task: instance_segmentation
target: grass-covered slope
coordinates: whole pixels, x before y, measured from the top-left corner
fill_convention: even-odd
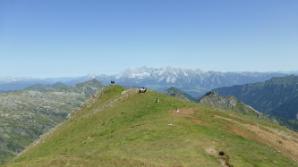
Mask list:
[[[180,167],[184,166],[221,167],[253,167],[257,166],[264,167],[298,167],[298,147],[297,134],[265,120],[235,112],[220,112],[215,109],[189,102],[173,97],[149,91],[145,94],[137,94],[135,90],[125,90],[117,85],[106,88],[95,100],[76,113],[68,120],[54,131],[46,135],[40,140],[31,146],[7,166],[12,167],[21,167],[25,166],[36,167],[82,166],[125,167],[145,166]]]

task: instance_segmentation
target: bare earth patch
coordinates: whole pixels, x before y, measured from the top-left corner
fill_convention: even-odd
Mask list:
[[[205,149],[205,150],[207,154],[212,156],[216,158],[219,162],[222,167],[232,167],[234,166],[230,164],[230,158],[226,153],[222,151],[218,151],[214,148],[213,147],[209,147]]]
[[[170,111],[175,115],[184,116],[188,116],[192,115],[195,111],[195,109],[191,108],[178,108],[175,110]]]
[[[202,121],[197,117],[196,117],[192,115],[196,112],[198,112],[198,110],[193,108],[179,108],[175,110],[171,110],[170,113],[174,116],[183,117],[190,118],[193,123],[198,124],[202,124]]]

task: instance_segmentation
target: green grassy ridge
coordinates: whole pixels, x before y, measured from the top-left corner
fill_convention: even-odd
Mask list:
[[[257,120],[255,117],[243,115],[235,112],[220,112],[213,108],[208,107],[150,91],[145,94],[130,93],[127,97],[113,103],[113,105],[100,112],[95,112],[101,107],[119,97],[124,89],[118,86],[112,86],[104,89],[98,99],[87,105],[80,111],[76,113],[60,127],[38,144],[31,147],[7,166],[83,166],[120,166],[124,167],[139,166],[205,166],[216,167],[220,166],[220,162],[217,156],[211,155],[206,152],[206,149],[213,148],[218,151],[223,150],[229,155],[231,164],[238,167],[244,166],[293,167],[298,166],[298,164],[267,145],[240,136],[230,131],[231,126],[238,126],[235,124],[219,119],[215,119],[213,115],[218,115],[226,118],[235,119],[242,122],[257,122],[261,124],[271,124],[264,120]],[[195,111],[193,114],[181,116],[175,112],[177,108],[181,109],[186,108],[190,108]],[[156,103],[156,98],[160,99],[160,103]]]

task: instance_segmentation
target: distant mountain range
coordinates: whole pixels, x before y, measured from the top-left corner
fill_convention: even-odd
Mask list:
[[[16,78],[10,77],[0,78],[0,92],[4,92],[20,90],[31,86],[34,85],[40,84],[41,85],[49,85],[57,83],[60,83],[58,82],[65,84],[69,86],[73,86],[78,83],[87,81],[92,79],[95,77],[89,76],[85,76],[81,77],[77,77],[61,78],[48,78],[44,79],[30,78]]]
[[[199,70],[188,69],[174,68],[170,67],[164,68],[155,68],[141,67],[143,68],[129,69],[117,75],[109,76],[104,75],[95,77],[99,80],[107,83],[111,80],[114,80],[121,85],[128,87],[144,86],[158,91],[162,90],[163,91],[171,87],[177,88],[196,98],[198,98],[203,95],[210,90],[215,88],[259,82],[267,80],[273,77],[280,76],[284,76],[287,74],[281,73],[270,73],[248,72],[219,72],[207,71],[207,72]]]
[[[16,80],[16,81],[10,78],[13,82],[7,82],[0,84],[0,91],[5,91],[22,89],[37,83],[42,84],[52,84],[57,82],[61,82],[68,85],[73,85],[77,83],[89,80],[95,78],[100,81],[107,84],[113,79],[117,83],[126,87],[135,87],[144,86],[156,90],[160,91],[164,91],[171,87],[174,87],[184,91],[193,97],[198,98],[203,95],[210,90],[216,88],[236,85],[240,85],[250,83],[261,82],[269,79],[273,77],[284,76],[288,74],[275,72],[270,73],[250,72],[225,72],[203,71],[196,69],[186,69],[169,67],[163,68],[156,68],[140,67],[142,68],[130,69],[124,71],[124,72],[114,75],[98,75],[88,76],[73,78],[62,78],[44,79],[40,80],[36,79]]]
[[[297,130],[298,128],[298,76],[291,75],[284,77],[276,77],[271,79],[264,82],[234,86],[216,89],[214,90],[221,95],[228,96],[234,96],[236,97],[245,103],[250,105],[260,111],[268,115],[280,120],[287,125]]]

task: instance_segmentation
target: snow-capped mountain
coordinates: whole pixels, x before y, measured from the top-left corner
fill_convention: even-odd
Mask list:
[[[118,80],[120,78],[142,79],[146,79],[151,78],[158,79],[158,82],[163,82],[163,81],[167,83],[176,83],[177,79],[178,79],[182,77],[186,77],[186,78],[191,75],[197,74],[201,74],[202,73],[200,70],[196,70],[184,69],[170,67],[162,68],[156,68],[140,67],[142,68],[130,69],[124,71],[124,72],[117,76]]]
[[[271,73],[249,72],[224,72],[204,71],[197,69],[186,69],[169,67],[163,68],[158,68],[140,67],[142,68],[128,69],[121,73],[117,75],[113,76],[98,76],[97,79],[107,82],[110,80],[114,80],[118,83],[122,85],[130,87],[137,86],[145,86],[157,90],[164,90],[170,87],[175,87],[180,89],[196,97],[201,96],[209,90],[220,87],[232,86],[233,85],[238,85],[257,82],[264,81],[273,77],[278,76],[283,76],[287,74],[281,73]]]

